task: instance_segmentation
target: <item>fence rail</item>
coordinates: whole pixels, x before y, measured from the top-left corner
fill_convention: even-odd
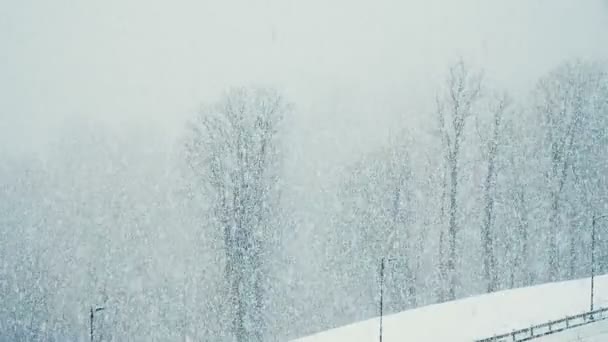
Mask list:
[[[512,332],[477,340],[474,342],[504,342],[509,341],[520,342],[527,341],[544,336],[560,332],[569,329],[578,327],[603,320],[608,319],[608,308],[601,308],[599,309],[572,316],[567,316],[563,319],[555,320],[521,329],[512,331]]]

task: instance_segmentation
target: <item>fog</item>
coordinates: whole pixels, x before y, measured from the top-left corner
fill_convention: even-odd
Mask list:
[[[42,141],[69,117],[98,118],[120,124],[127,122],[159,124],[170,135],[181,129],[184,118],[191,116],[202,102],[212,99],[228,86],[256,83],[272,84],[283,89],[298,106],[295,126],[308,144],[320,140],[319,144],[332,147],[331,139],[339,131],[341,143],[368,145],[361,137],[375,141],[387,135],[387,127],[395,122],[406,122],[423,109],[446,65],[460,56],[484,68],[488,74],[514,88],[529,87],[530,81],[564,59],[575,57],[606,57],[608,48],[601,40],[608,26],[606,3],[599,1],[458,1],[285,1],[262,1],[108,1],[94,4],[75,1],[30,1],[4,2],[0,14],[2,50],[0,90],[2,94],[3,140],[8,136],[5,131],[31,133],[26,135]]]
[[[337,246],[352,243],[343,240],[341,212],[346,207],[338,198],[349,168],[407,135],[413,173],[431,169],[420,162],[436,131],[435,100],[444,83],[449,66],[461,59],[484,74],[484,79],[493,87],[505,89],[524,107],[539,79],[568,60],[601,61],[608,60],[608,5],[607,1],[539,0],[490,1],[390,0],[366,1],[353,0],[167,1],[148,0],[68,1],[0,1],[0,164],[5,164],[7,186],[27,178],[14,166],[40,161],[42,192],[69,192],[67,199],[82,193],[99,200],[94,189],[119,189],[128,195],[120,212],[137,218],[106,218],[108,224],[139,221],[139,203],[159,228],[149,248],[159,250],[156,262],[174,278],[182,279],[180,261],[200,256],[187,252],[195,249],[190,228],[203,224],[192,202],[182,203],[171,196],[184,188],[183,149],[189,126],[206,104],[216,103],[231,87],[271,87],[278,90],[291,105],[281,125],[283,161],[280,166],[281,207],[290,217],[281,222],[280,267],[274,270],[277,284],[288,284],[290,290],[282,290],[281,304],[291,307],[277,316],[293,315],[298,324],[285,317],[273,326],[274,340],[283,340],[370,316],[374,306],[352,315],[354,304],[332,298],[338,293],[349,296],[322,280],[345,260],[327,266],[326,260],[334,260]],[[33,212],[47,220],[58,212],[70,213],[70,201],[48,204],[48,196],[7,194],[3,199],[9,207],[31,196],[44,199],[43,210],[32,199]],[[203,253],[197,270],[218,281],[221,268],[213,256]],[[340,302],[317,318],[312,317],[325,297]],[[306,297],[326,285],[332,289],[315,298]],[[199,338],[218,336],[214,329],[192,335]],[[112,273],[112,279],[129,284],[128,277]],[[159,332],[155,337],[161,340],[176,336]],[[469,295],[480,289],[474,285],[461,294]],[[99,215],[112,215],[100,204]],[[341,318],[338,311],[352,309],[349,314]],[[86,306],[61,311],[86,311]],[[86,215],[79,224],[88,225]],[[3,229],[14,229],[8,222]]]

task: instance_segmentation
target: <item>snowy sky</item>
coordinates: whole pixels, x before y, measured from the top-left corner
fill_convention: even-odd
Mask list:
[[[195,112],[200,103],[214,100],[226,86],[256,83],[272,84],[282,88],[296,105],[294,145],[308,147],[298,152],[304,155],[320,150],[332,158],[385,139],[395,122],[402,126],[427,109],[430,96],[447,63],[459,56],[484,67],[490,77],[508,82],[507,86],[519,89],[559,62],[570,57],[608,58],[608,44],[602,43],[608,35],[608,2],[599,0],[522,0],[500,1],[476,0],[443,1],[435,0],[241,0],[205,1],[112,0],[98,1],[59,0],[2,0],[0,6],[0,143],[23,147],[42,142],[70,117],[93,117],[117,123],[159,127],[170,136],[179,132],[184,119]]]

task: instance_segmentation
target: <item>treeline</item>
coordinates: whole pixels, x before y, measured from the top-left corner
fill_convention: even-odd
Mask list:
[[[572,61],[559,66],[538,80],[531,93],[518,99],[488,80],[481,71],[460,61],[451,66],[437,89],[432,112],[425,113],[422,121],[403,119],[403,129],[385,145],[342,166],[332,189],[307,189],[323,208],[320,212],[299,201],[284,164],[290,149],[286,139],[292,129],[285,119],[299,109],[277,90],[253,87],[232,89],[188,121],[178,142],[161,140],[162,132],[147,128],[115,128],[96,122],[68,124],[56,140],[38,153],[2,156],[0,177],[0,341],[80,341],[89,339],[89,307],[104,306],[95,321],[95,341],[279,341],[377,315],[380,258],[391,257],[385,275],[387,311],[391,312],[480,293],[589,275],[592,217],[608,214],[608,69],[603,63]],[[608,221],[598,221],[596,260],[600,273],[608,269]]]
[[[540,79],[528,97],[517,99],[483,79],[483,73],[460,62],[450,68],[444,83],[437,93],[431,127],[406,129],[388,146],[369,155],[350,167],[339,197],[343,204],[335,241],[347,241],[335,267],[349,271],[347,291],[357,303],[356,308],[368,307],[365,312],[353,311],[353,319],[372,316],[376,310],[378,283],[369,275],[378,270],[380,257],[395,257],[387,276],[387,306],[393,311],[482,293],[552,281],[589,276],[591,269],[592,218],[608,213],[608,78],[606,65],[592,62],[572,61],[561,65]],[[607,222],[598,222],[596,241],[596,267],[603,272],[608,268]]]

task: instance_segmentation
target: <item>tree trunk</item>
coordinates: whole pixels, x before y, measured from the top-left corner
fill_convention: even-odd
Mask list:
[[[492,234],[493,210],[494,204],[494,200],[491,194],[492,184],[493,161],[490,161],[488,169],[488,174],[486,178],[486,182],[484,192],[484,199],[485,203],[483,229],[482,236],[483,240],[484,262],[483,264],[484,268],[484,274],[487,284],[487,293],[496,291],[497,287],[496,264],[494,248],[494,240]]]
[[[498,285],[494,244],[494,239],[492,229],[494,218],[494,204],[495,200],[493,192],[495,188],[496,172],[495,164],[497,153],[501,116],[501,108],[495,112],[493,134],[489,144],[488,155],[487,173],[484,188],[484,219],[482,233],[484,256],[484,273],[487,284],[487,292],[493,292],[497,290]]]
[[[519,213],[518,238],[519,236],[518,242],[520,246],[517,258],[518,259],[517,266],[521,271],[521,278],[520,286],[526,286],[531,285],[534,281],[530,266],[529,246],[528,227],[529,227],[527,210],[525,206],[525,195],[523,189],[519,189],[516,200]]]
[[[576,273],[576,266],[578,259],[578,255],[576,251],[576,244],[575,227],[574,223],[571,227],[569,237],[569,254],[570,258],[569,263],[569,271],[568,278],[570,279],[574,279],[577,274]]]
[[[439,277],[437,287],[437,301],[440,303],[446,301],[446,288],[445,288],[447,280],[446,278],[447,276],[445,261],[445,256],[444,252],[445,248],[445,240],[444,236],[445,236],[443,229],[440,233],[439,240],[438,259],[439,261],[438,265],[439,271],[438,273]]]
[[[450,205],[448,235],[449,253],[447,263],[447,270],[449,279],[448,300],[454,300],[456,297],[456,264],[455,266],[457,255],[456,245],[457,233],[457,192],[458,178],[457,157],[458,153],[457,151],[458,141],[456,140],[455,145],[455,149],[450,158]]]
[[[559,195],[556,190],[552,192],[551,215],[548,240],[549,246],[549,281],[557,281],[559,278],[559,254],[557,241],[558,227],[558,216],[559,212],[558,211]]]

